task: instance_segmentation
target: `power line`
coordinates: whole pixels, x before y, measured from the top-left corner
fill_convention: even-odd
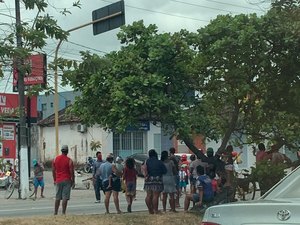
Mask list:
[[[235,4],[222,2],[213,0],[206,0],[204,1],[211,2],[212,2],[225,5],[232,6],[240,8],[248,9],[253,10],[265,11],[261,9],[252,8],[252,7],[243,6]]]
[[[148,9],[132,6],[131,6],[127,4],[124,5],[127,7],[132,8],[144,11],[148,11],[149,12],[161,14],[170,16],[175,17],[186,19],[197,21],[204,22],[209,22],[208,20],[204,20],[190,17],[182,16],[177,15],[164,12],[161,12]],[[104,2],[113,3],[113,2],[105,0],[100,0]]]
[[[177,0],[170,0],[170,1],[179,3],[187,5],[194,6],[202,8],[210,9],[213,10],[226,12],[229,13],[227,12],[232,13],[241,13],[239,12],[231,11],[218,8],[216,8],[208,6],[202,5],[191,3],[189,3]]]
[[[77,46],[92,50],[98,52],[108,54],[108,52],[107,52],[93,48],[80,44],[70,41],[67,42]]]

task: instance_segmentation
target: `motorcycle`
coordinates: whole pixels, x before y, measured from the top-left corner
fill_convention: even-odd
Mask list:
[[[85,173],[91,173],[93,168],[93,165],[96,160],[97,159],[91,158],[93,157],[89,157],[88,156],[87,161],[84,165],[83,170]]]

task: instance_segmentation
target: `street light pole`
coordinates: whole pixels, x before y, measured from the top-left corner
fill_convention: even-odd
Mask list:
[[[63,41],[61,38],[58,43],[56,47],[54,61],[54,102],[55,130],[55,145],[56,155],[59,155],[59,117],[58,113],[59,109],[59,104],[58,85],[58,63],[57,65],[58,53],[59,49]],[[73,28],[66,31],[69,33],[76,30],[80,29],[89,25],[103,21],[117,16],[122,14],[124,12],[118,12],[107,16],[90,22]]]
[[[20,158],[20,166],[19,170],[20,174],[19,173],[20,180],[21,198],[23,199],[27,198],[27,194],[29,193],[28,158],[28,154],[26,128],[25,102],[24,74],[24,72],[21,68],[21,62],[23,61],[21,57],[17,55],[16,62],[16,68],[18,76],[18,83],[19,105],[19,134],[18,132],[20,144],[19,142],[20,149],[18,149],[18,154]],[[20,0],[15,0],[16,26],[16,35],[17,49],[22,47],[21,27],[20,4]]]

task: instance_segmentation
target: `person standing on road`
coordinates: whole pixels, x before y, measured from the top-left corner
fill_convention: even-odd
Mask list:
[[[161,154],[161,160],[164,164],[167,170],[168,171],[164,174],[163,175],[162,180],[163,178],[163,186],[162,197],[163,211],[166,212],[166,208],[168,195],[169,195],[169,202],[171,210],[171,212],[176,212],[175,207],[175,193],[177,192],[175,180],[175,176],[177,176],[177,169],[176,169],[173,161],[169,159],[167,151],[163,151]]]
[[[63,145],[61,149],[62,154],[58,156],[53,160],[52,165],[52,172],[54,183],[56,186],[56,195],[55,204],[54,215],[57,215],[61,200],[62,202],[62,214],[65,215],[66,213],[67,205],[68,201],[70,198],[71,188],[74,187],[75,176],[74,173],[74,165],[72,159],[71,159],[67,156],[68,154],[68,147],[67,145]]]
[[[115,173],[117,171],[113,171],[113,168],[112,163],[114,158],[112,154],[109,154],[106,158],[106,162],[102,163],[100,167],[100,171],[104,194],[105,192],[105,202],[106,214],[109,214],[109,205],[111,194],[113,194],[114,203],[118,214],[122,213],[119,207],[119,200],[118,195],[121,190],[121,184],[120,179],[115,179],[117,180],[112,179],[111,186],[110,188],[110,181],[109,181],[111,177],[113,172]]]
[[[179,172],[180,168],[179,164],[179,160],[175,155],[176,149],[173,147],[172,146],[169,150],[169,159],[172,160],[175,166],[176,172],[177,175],[174,176],[176,187],[176,194],[175,198],[176,197],[175,201],[176,203],[175,202],[176,207],[180,207],[179,201],[180,195],[180,183]]]
[[[145,202],[148,208],[149,213],[152,214],[159,214],[158,207],[160,193],[163,191],[163,182],[162,177],[167,171],[166,167],[165,166],[162,161],[158,160],[158,156],[156,151],[154,149],[150,149],[148,153],[149,157],[145,162],[146,169],[147,171],[147,175],[145,178],[144,186],[144,190],[147,192],[145,200]]]
[[[125,183],[126,189],[126,194],[125,192],[127,203],[127,212],[131,213],[132,204],[134,197],[135,199],[136,193],[137,176],[137,172],[135,168],[135,161],[134,159],[129,157],[130,158],[127,158],[125,162],[125,166],[123,175],[123,179]]]
[[[41,187],[41,198],[44,198],[43,191],[44,193],[44,177],[43,173],[44,171],[44,167],[35,159],[33,159],[34,173],[34,177],[33,181],[34,185],[34,200],[36,200],[37,196],[38,185],[39,186]]]
[[[102,182],[100,174],[100,167],[103,162],[102,159],[102,155],[100,151],[99,151],[96,153],[97,161],[94,162],[93,167],[93,181],[95,193],[96,200],[95,203],[100,203],[101,201],[101,196],[100,192],[102,188]]]

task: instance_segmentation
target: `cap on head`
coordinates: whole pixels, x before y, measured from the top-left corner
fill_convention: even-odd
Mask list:
[[[38,163],[36,159],[33,159],[32,164],[33,162],[33,166],[37,165],[37,163]]]
[[[187,160],[187,156],[188,155],[184,154],[181,156],[181,160]]]
[[[124,159],[120,156],[119,155],[116,159],[116,162],[122,162],[123,160]]]
[[[64,152],[68,152],[69,148],[68,150],[68,145],[64,145],[61,147],[61,151]]]

